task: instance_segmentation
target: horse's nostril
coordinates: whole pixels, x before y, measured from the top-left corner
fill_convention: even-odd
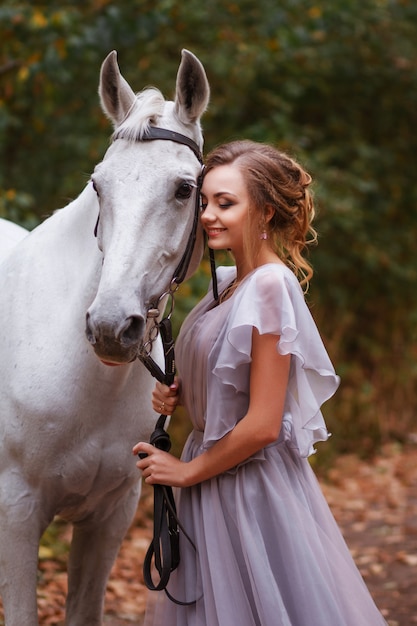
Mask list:
[[[139,316],[132,316],[126,320],[126,322],[124,326],[121,330],[119,334],[119,338],[122,345],[127,347],[138,343],[142,336],[144,329],[144,321],[143,317]]]
[[[96,344],[96,337],[91,322],[90,315],[87,311],[86,318],[86,336],[89,343],[93,345]]]

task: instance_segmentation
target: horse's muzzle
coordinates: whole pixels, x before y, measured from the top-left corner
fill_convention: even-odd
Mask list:
[[[110,363],[128,363],[134,360],[137,356],[139,347],[142,340],[145,328],[145,322],[143,317],[139,316],[132,316],[127,318],[121,323],[110,322],[102,320],[94,320],[91,314],[87,311],[86,318],[86,335],[88,340],[93,347],[96,354],[101,360]]]

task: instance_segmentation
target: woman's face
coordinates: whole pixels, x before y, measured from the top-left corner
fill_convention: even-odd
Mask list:
[[[216,166],[204,178],[201,193],[202,210],[201,217],[202,226],[207,234],[209,247],[215,250],[228,249],[232,251],[236,261],[244,258],[244,235],[249,213],[249,199],[244,179],[238,166],[233,164]]]

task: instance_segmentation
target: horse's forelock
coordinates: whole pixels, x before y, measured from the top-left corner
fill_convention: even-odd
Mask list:
[[[138,94],[131,108],[122,122],[115,130],[112,137],[112,141],[121,138],[133,141],[140,140],[151,124],[156,125],[164,110],[165,100],[161,92],[155,88],[147,88]]]

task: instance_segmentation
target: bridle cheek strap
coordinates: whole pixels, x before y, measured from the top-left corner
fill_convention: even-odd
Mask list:
[[[195,199],[195,207],[192,228],[184,253],[174,273],[172,281],[179,285],[185,278],[195,245],[199,221],[200,193],[204,169],[202,153],[198,145],[190,138],[178,132],[166,129],[151,126],[147,130],[137,141],[167,140],[175,142],[186,146],[190,148],[196,156],[202,167],[197,183]],[[94,230],[94,236],[97,237],[98,228],[100,217],[99,212]]]
[[[195,199],[195,207],[192,228],[185,251],[174,273],[172,281],[179,285],[184,279],[190,263],[196,240],[199,221],[200,193],[203,175],[203,159],[202,154],[198,146],[193,140],[186,136],[171,130],[150,126],[141,139],[142,141],[163,140],[173,141],[180,144],[185,145],[191,149],[201,164],[202,170],[198,178]]]

